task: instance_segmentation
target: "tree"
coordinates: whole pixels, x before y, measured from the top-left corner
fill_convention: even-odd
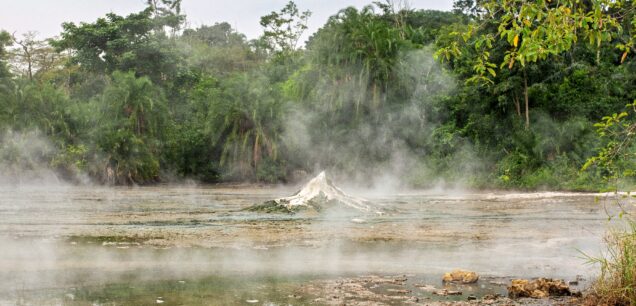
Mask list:
[[[411,11],[402,12],[404,25],[412,29],[411,40],[417,43],[424,45],[432,44],[440,35],[442,28],[458,23],[463,23],[465,18],[463,15],[451,12],[430,10],[415,10]]]
[[[181,27],[185,21],[185,16],[181,12],[181,4],[182,0],[146,0],[147,6],[151,10],[153,19],[155,23],[155,28],[162,30],[166,28],[170,29],[173,37]]]
[[[583,39],[597,48],[596,63],[600,62],[600,50],[602,42],[612,42],[615,38],[628,39],[628,42],[614,41],[617,48],[623,52],[621,62],[632,52],[636,32],[632,32],[630,24],[636,24],[636,20],[632,12],[634,4],[630,1],[616,1],[606,0],[580,3],[574,0],[561,1],[553,3],[549,1],[530,1],[514,0],[494,1],[477,2],[475,9],[484,13],[477,24],[471,24],[466,31],[451,33],[458,39],[446,45],[437,52],[437,56],[443,59],[460,56],[462,51],[458,47],[458,41],[471,44],[477,51],[473,60],[474,76],[468,80],[492,85],[492,78],[497,75],[496,68],[502,69],[506,67],[511,70],[519,65],[523,78],[523,93],[525,105],[525,125],[527,130],[530,121],[529,108],[527,64],[546,60],[550,57],[559,55],[572,49],[578,40]],[[507,43],[505,54],[498,62],[492,62],[492,53],[500,46],[499,42]],[[458,2],[460,6],[471,6],[472,2]],[[628,30],[627,37],[623,37],[623,28]]]
[[[295,124],[288,133],[290,137],[283,138],[284,148],[294,153],[287,159],[292,166],[310,170],[318,166],[348,175],[364,175],[378,172],[398,154],[423,156],[429,153],[433,123],[429,122],[438,116],[433,104],[447,93],[451,84],[446,73],[434,62],[430,51],[423,44],[431,42],[433,33],[447,24],[440,20],[447,15],[443,12],[398,10],[390,6],[378,5],[358,9],[351,7],[342,10],[329,18],[328,22],[311,37],[307,44],[303,65],[289,78],[284,87],[286,96],[291,101],[299,101],[298,114],[290,117],[287,124]],[[405,172],[415,173],[409,169]]]
[[[33,82],[35,74],[43,74],[50,70],[60,66],[60,60],[64,57],[59,53],[58,53],[49,45],[47,41],[37,39],[37,33],[33,32],[28,32],[22,35],[22,39],[18,39],[15,35],[12,36],[13,42],[19,47],[12,49],[12,68],[19,74],[26,75],[29,80]]]
[[[146,76],[150,78],[156,83],[161,84],[173,78],[179,69],[181,59],[173,42],[164,37],[162,23],[158,26],[152,17],[153,13],[152,8],[148,8],[141,12],[134,13],[124,17],[111,13],[93,23],[81,23],[79,26],[73,23],[64,23],[61,39],[52,42],[58,51],[68,50],[72,51],[71,61],[77,64],[85,71],[98,74],[103,73],[109,74],[115,71],[134,71],[139,76]]]
[[[215,24],[211,26],[202,26],[196,29],[188,29],[184,30],[181,40],[190,47],[191,51],[186,59],[193,70],[202,71],[214,75],[226,75],[234,73],[238,71],[245,72],[257,66],[264,58],[257,55],[250,45],[247,41],[245,35],[239,33],[227,23],[224,22]]]
[[[109,183],[124,184],[141,183],[158,180],[160,167],[159,158],[160,141],[167,119],[167,110],[162,92],[146,77],[137,78],[133,73],[113,72],[112,81],[105,90],[98,101],[97,125],[93,133],[96,139],[98,152],[104,155],[104,159],[92,171],[104,181]]]
[[[13,130],[20,131],[38,130],[51,137],[52,141],[58,141],[63,142],[69,139],[71,131],[69,124],[70,120],[67,108],[70,107],[69,99],[59,90],[48,84],[42,85],[36,84],[24,79],[19,79],[8,86],[8,90],[2,95],[0,95],[0,123]]]
[[[285,173],[284,169],[279,169],[273,173],[268,173],[269,167],[276,167],[280,157],[279,148],[284,122],[286,100],[282,99],[280,89],[268,75],[262,71],[256,71],[249,73],[237,74],[226,80],[223,85],[223,89],[219,94],[219,98],[209,101],[210,105],[207,121],[211,142],[220,148],[219,167],[226,169],[227,178],[245,178],[275,182],[279,180]]]
[[[268,42],[272,51],[277,52],[289,53],[297,50],[299,40],[304,32],[307,28],[307,21],[311,15],[310,11],[300,12],[294,1],[289,1],[280,11],[271,13],[260,18],[260,23],[264,30],[263,38]]]
[[[7,66],[7,50],[6,48],[12,44],[12,41],[11,36],[8,32],[1,30],[0,31],[0,80],[9,76],[9,72]]]
[[[217,23],[211,26],[204,25],[196,29],[186,29],[183,33],[183,38],[187,40],[196,40],[204,42],[210,46],[214,46],[221,47],[219,46],[238,45],[245,44],[246,40],[245,35],[242,34],[233,29],[229,23],[225,22]]]
[[[613,187],[618,188],[621,179],[623,180],[636,177],[636,161],[635,146],[636,120],[634,116],[636,113],[636,99],[634,102],[627,105],[626,111],[603,117],[601,121],[595,125],[599,137],[605,140],[605,146],[600,150],[596,156],[590,157],[582,169],[585,170],[593,166],[597,166],[603,170],[605,179],[613,183]]]
[[[341,72],[341,75],[332,74],[333,80],[356,80],[364,90],[369,89],[369,97],[359,96],[355,106],[356,110],[355,116],[368,110],[377,109],[382,103],[390,83],[398,81],[396,69],[401,59],[400,52],[412,49],[416,47],[410,39],[415,35],[413,30],[401,24],[397,24],[391,13],[377,14],[372,6],[366,6],[360,10],[350,7],[329,18],[327,24],[312,37],[307,46],[318,69],[322,69]]]

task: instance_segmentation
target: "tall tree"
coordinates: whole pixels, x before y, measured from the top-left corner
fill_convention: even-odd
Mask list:
[[[115,72],[112,76],[112,80],[98,101],[97,125],[94,133],[99,151],[105,158],[98,168],[92,170],[106,182],[122,184],[142,183],[157,180],[159,176],[159,148],[168,115],[164,97],[161,91],[146,77],[137,78],[132,72],[127,73]]]
[[[60,60],[63,56],[52,48],[47,41],[37,39],[37,32],[28,32],[23,34],[21,39],[17,38],[14,33],[12,37],[14,43],[18,47],[11,50],[12,58],[12,68],[19,74],[25,75],[30,81],[33,81],[36,74],[42,74],[60,65]]]
[[[165,39],[163,32],[163,24],[157,25],[152,17],[153,12],[152,8],[148,8],[141,12],[134,13],[124,17],[111,13],[93,23],[81,23],[79,26],[73,23],[64,23],[61,39],[52,42],[58,51],[67,50],[72,51],[71,61],[78,64],[83,70],[94,73],[111,73],[116,70],[125,71],[133,70],[140,76],[147,76],[155,82],[160,84],[175,77],[178,71],[181,61],[178,50],[172,41]]]
[[[182,0],[146,0],[147,6],[151,10],[155,25],[158,29],[163,30],[167,27],[174,36],[182,27],[185,20],[185,15],[182,14],[181,5]]]
[[[296,4],[291,0],[278,12],[274,11],[267,15],[261,17],[260,23],[264,30],[263,38],[268,42],[272,51],[288,53],[295,51],[298,47],[299,40],[304,32],[307,28],[307,22],[312,13],[309,10],[300,12]]]

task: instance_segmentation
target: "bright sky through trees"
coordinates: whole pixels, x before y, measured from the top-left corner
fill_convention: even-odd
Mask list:
[[[20,0],[6,4],[0,12],[0,28],[11,32],[15,31],[19,34],[29,31],[37,31],[40,37],[49,37],[59,34],[62,30],[61,23],[66,21],[79,22],[91,22],[109,12],[125,15],[142,10],[145,6],[145,1],[141,0],[59,0],[55,1],[43,0]],[[255,38],[263,32],[259,22],[259,18],[264,15],[285,5],[288,1],[284,0],[265,1],[245,0],[222,1],[216,0],[185,0],[182,5],[184,12],[188,17],[188,21],[192,27],[226,21],[249,38]],[[309,28],[304,38],[318,29],[326,22],[327,18],[346,6],[353,6],[360,8],[371,1],[359,0],[298,0],[297,5],[304,10],[309,10],[313,13],[308,24]],[[416,9],[452,10],[452,0],[409,0],[410,6]]]

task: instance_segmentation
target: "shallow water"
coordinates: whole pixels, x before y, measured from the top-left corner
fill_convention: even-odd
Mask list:
[[[568,280],[593,278],[596,267],[585,264],[584,254],[597,255],[602,248],[602,238],[607,228],[607,213],[603,205],[595,202],[596,195],[563,193],[476,193],[411,191],[392,195],[373,195],[360,190],[358,194],[385,208],[390,212],[381,216],[332,213],[316,216],[253,213],[241,210],[251,205],[292,193],[294,188],[165,186],[134,188],[0,186],[0,304],[65,304],[74,305],[97,304],[217,304],[292,304],[323,303],[325,282],[353,279],[368,275],[384,276],[407,275],[403,288],[410,290],[409,295],[429,299],[466,299],[466,295],[505,294],[505,284],[510,278],[553,277]],[[462,286],[463,296],[439,298],[416,288],[416,284],[429,284],[442,289],[441,274],[456,268],[477,271],[483,277],[476,286]],[[398,294],[388,285],[373,287],[370,281],[368,291]]]

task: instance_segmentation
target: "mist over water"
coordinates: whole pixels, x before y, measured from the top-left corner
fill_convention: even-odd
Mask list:
[[[474,65],[462,57],[444,65],[433,58],[439,39],[451,39],[456,28],[467,26],[468,16],[447,12],[401,10],[401,1],[339,11],[300,49],[269,36],[250,42],[227,22],[188,29],[178,1],[150,1],[146,11],[124,17],[111,16],[95,23],[67,24],[58,42],[33,41],[60,62],[30,74],[3,69],[17,58],[2,57],[8,33],[0,32],[0,103],[8,109],[0,114],[0,305],[219,304],[340,304],[332,291],[351,284],[363,293],[358,300],[340,292],[341,301],[395,304],[408,301],[450,301],[503,293],[512,279],[545,277],[569,280],[576,289],[585,289],[596,276],[597,266],[586,265],[586,256],[601,256],[608,215],[616,215],[618,207],[598,205],[592,193],[487,191],[470,190],[474,186],[587,190],[601,177],[580,173],[580,165],[598,143],[591,129],[593,103],[582,107],[566,98],[551,110],[551,92],[563,89],[565,98],[580,88],[560,85],[561,80],[543,81],[537,75],[565,71],[560,65],[545,71],[535,65],[523,71],[523,87],[517,71],[489,73],[500,78],[492,89],[466,82]],[[296,193],[299,185],[324,170],[338,187],[383,209],[372,213],[335,208],[294,214],[254,212],[249,207]],[[458,268],[477,272],[481,277],[477,285],[442,284],[442,274]],[[532,96],[532,122],[523,122],[519,98],[522,91]],[[437,297],[423,287],[463,290],[463,297]],[[582,78],[598,68],[571,72]],[[276,25],[280,16],[272,12],[270,25]],[[581,118],[566,113],[570,108],[581,112]],[[291,30],[302,34],[301,21]],[[116,38],[102,40],[104,31]],[[628,85],[616,92],[630,92]],[[284,10],[295,11],[292,2]]]
[[[480,193],[446,194],[410,191],[391,195],[367,195],[372,202],[395,209],[394,213],[381,216],[324,215],[312,217],[298,215],[260,214],[240,210],[253,204],[292,193],[294,189],[181,186],[122,188],[40,185],[36,187],[2,186],[0,209],[4,217],[0,222],[0,245],[4,246],[0,259],[2,302],[11,304],[17,301],[79,301],[105,303],[106,299],[126,303],[138,298],[149,302],[159,296],[169,300],[170,291],[184,299],[200,292],[188,286],[204,286],[210,294],[228,299],[228,304],[241,304],[246,293],[255,292],[264,297],[283,287],[285,294],[268,296],[275,303],[306,283],[324,279],[365,275],[409,275],[413,278],[439,287],[441,274],[455,268],[475,270],[484,277],[556,277],[571,280],[582,274],[588,280],[594,273],[594,267],[585,265],[579,250],[587,254],[598,254],[605,223],[602,209],[594,203],[593,195],[569,194],[496,194]],[[228,292],[222,293],[222,284],[235,284]],[[135,293],[124,288],[146,288]],[[184,284],[188,289],[176,288]]]
[[[333,111],[311,107],[325,104],[310,100],[336,96],[342,116],[355,121],[358,99],[373,99],[367,83],[356,82],[334,85],[328,80],[319,80],[317,95],[289,110],[283,140],[299,160],[291,160],[302,168],[328,172],[338,187],[388,209],[389,213],[375,216],[330,212],[315,216],[255,213],[243,210],[252,205],[294,193],[296,186],[206,186],[190,180],[148,187],[109,187],[92,184],[80,170],[65,173],[81,184],[69,184],[55,166],[55,159],[64,157],[52,142],[38,132],[6,132],[0,138],[0,247],[0,304],[62,304],[83,303],[106,304],[110,302],[152,304],[172,298],[202,305],[201,291],[228,304],[240,304],[257,293],[259,299],[283,305],[288,294],[320,280],[369,275],[406,275],[418,281],[440,287],[442,274],[458,267],[475,271],[486,278],[479,294],[505,293],[505,288],[487,285],[487,278],[552,277],[570,280],[593,279],[596,267],[585,265],[581,254],[599,255],[605,224],[605,214],[590,194],[548,193],[515,194],[473,192],[465,188],[467,178],[482,168],[484,164],[467,141],[449,166],[456,173],[465,174],[450,181],[435,174],[438,169],[427,161],[428,152],[414,151],[408,142],[430,142],[440,124],[434,102],[452,92],[456,81],[433,61],[429,48],[403,54],[400,78],[408,80],[411,89],[400,107],[379,106],[384,116],[368,122],[363,120],[345,133],[322,123]],[[431,189],[412,189],[413,182]]]

